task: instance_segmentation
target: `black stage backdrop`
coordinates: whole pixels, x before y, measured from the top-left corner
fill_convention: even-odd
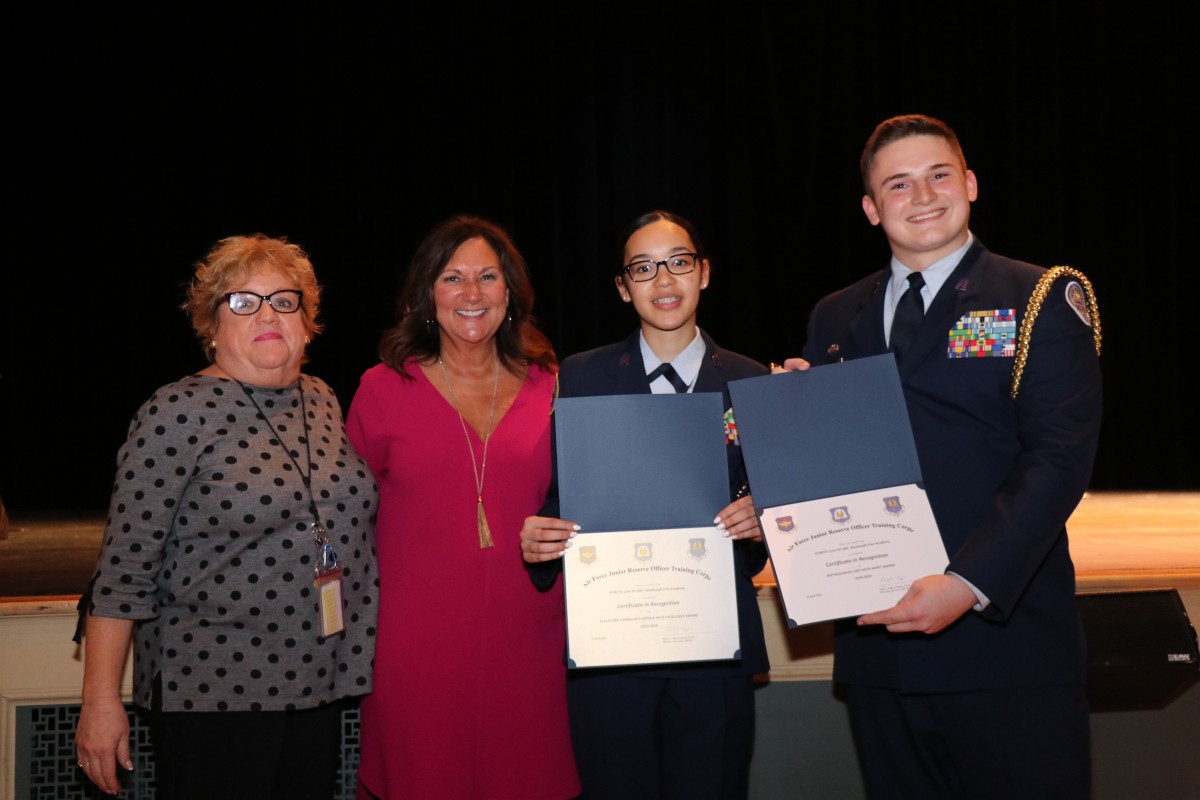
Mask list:
[[[227,13],[185,6],[10,9],[0,27],[5,91],[0,114],[5,195],[0,380],[0,495],[17,524],[22,513],[104,510],[128,420],[155,388],[205,364],[180,304],[193,263],[221,236],[259,231],[288,237],[309,251],[323,285],[326,332],[311,346],[308,371],[329,380],[347,408],[361,372],[375,362],[377,337],[393,320],[393,298],[416,243],[433,223],[456,211],[488,215],[508,227],[532,267],[539,319],[561,356],[623,337],[635,321],[612,287],[621,230],[634,215],[657,206],[675,210],[697,222],[714,262],[714,278],[700,306],[700,324],[725,346],[765,362],[800,353],[807,311],[819,297],[886,263],[886,241],[861,213],[857,157],[874,124],[891,114],[923,111],[954,125],[981,186],[971,227],[992,250],[1035,263],[1076,267],[1094,282],[1103,326],[1104,432],[1092,487],[1098,490],[1200,489],[1199,430],[1185,386],[1198,348],[1183,231],[1195,220],[1196,146],[1190,138],[1195,46],[1181,21],[1146,4],[1138,16],[1090,7],[1082,19],[1046,2],[1022,11],[1019,4],[846,4],[840,13],[809,4],[669,8],[651,3],[501,8],[458,6],[375,15],[359,11],[272,15],[245,7]]]

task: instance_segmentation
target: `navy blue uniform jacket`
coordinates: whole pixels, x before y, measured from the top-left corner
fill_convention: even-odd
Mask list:
[[[1071,277],[1061,275],[1052,285],[1034,325],[1028,358],[1016,400],[1011,397],[1014,357],[948,358],[948,333],[959,319],[973,311],[1015,309],[1019,331],[1031,293],[1045,269],[992,254],[977,239],[932,301],[900,373],[925,485],[950,561],[948,570],[964,577],[992,601],[983,612],[970,611],[938,635],[890,635],[882,626],[856,627],[851,619],[837,624],[834,677],[836,681],[916,692],[949,692],[1003,687],[1078,684],[1085,680],[1086,660],[1083,633],[1074,602],[1075,580],[1065,524],[1090,482],[1101,417],[1101,375],[1092,329],[1065,299]],[[804,358],[814,365],[886,353],[882,308],[891,269],[884,269],[817,302],[808,321]]]
[[[766,673],[769,665],[755,587],[752,580],[766,565],[767,553],[764,543],[739,540],[734,543],[736,585],[741,656],[740,662],[724,661],[653,668],[653,675],[660,677],[697,675],[701,670],[705,676]],[[561,363],[559,375],[559,397],[578,397],[650,393],[637,331],[623,341],[570,356]],[[730,409],[730,399],[725,385],[728,381],[770,373],[767,367],[753,360],[719,347],[701,330],[706,350],[693,392],[720,392],[724,395],[723,408]],[[731,500],[747,478],[739,445],[727,444]],[[536,585],[544,588],[552,584],[561,568],[561,560],[527,566]],[[554,477],[542,516],[559,517],[556,468]],[[624,671],[635,671],[631,668],[620,668]],[[713,516],[722,509],[713,509]]]

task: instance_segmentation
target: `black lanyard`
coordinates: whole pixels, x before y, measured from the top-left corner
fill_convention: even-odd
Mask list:
[[[253,390],[235,378],[235,382],[241,387],[270,431],[275,441],[291,460],[306,487],[310,502],[310,512],[314,520],[311,529],[317,549],[317,562],[314,570],[318,576],[337,567],[337,558],[326,530],[321,520],[312,489],[313,464],[311,458],[310,434],[307,419],[306,405],[302,377],[297,384],[300,396],[301,415],[308,470],[306,474],[293,454],[283,443],[282,439],[253,396]]]

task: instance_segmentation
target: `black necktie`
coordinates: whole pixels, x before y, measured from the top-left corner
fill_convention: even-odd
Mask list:
[[[907,278],[909,286],[907,290],[901,297],[894,314],[890,336],[890,348],[899,363],[903,357],[923,319],[924,311],[924,303],[921,293],[921,289],[925,282],[921,272],[911,272]]]
[[[660,376],[665,376],[669,382],[673,385],[677,393],[686,393],[688,389],[688,385],[683,380],[669,362],[664,362],[652,371],[647,377],[648,382],[651,383]]]

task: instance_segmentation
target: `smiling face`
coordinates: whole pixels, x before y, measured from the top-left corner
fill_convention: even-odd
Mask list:
[[[506,317],[509,295],[497,253],[483,237],[476,237],[466,241],[457,248],[435,281],[433,295],[442,347],[473,346],[490,342]]]
[[[280,313],[264,300],[255,314],[237,315],[223,302],[219,310],[217,329],[212,339],[215,344],[214,364],[219,371],[237,380],[260,386],[286,386],[296,381],[299,377],[306,341],[303,308],[294,313]],[[247,279],[231,287],[231,291],[248,292],[263,296],[285,289],[300,290],[299,286],[278,269],[270,267],[254,271]]]
[[[879,150],[874,159],[870,177],[871,194],[864,195],[862,202],[864,212],[872,225],[881,225],[889,241],[893,254],[908,267],[915,270],[923,269],[965,244],[969,237],[968,224],[970,205],[978,196],[975,175],[963,165],[948,140],[936,135],[914,135],[895,141]]]
[[[656,338],[677,335],[689,342],[695,335],[697,309],[701,291],[708,286],[710,266],[707,259],[700,258],[694,271],[681,275],[672,274],[666,265],[660,264],[656,275],[652,280],[634,281],[623,271],[616,279],[616,286],[623,300],[632,303],[641,321],[642,330],[653,349]],[[626,265],[640,261],[663,261],[678,253],[694,253],[696,248],[687,232],[675,222],[659,219],[639,229],[630,236],[624,247],[624,261]]]

